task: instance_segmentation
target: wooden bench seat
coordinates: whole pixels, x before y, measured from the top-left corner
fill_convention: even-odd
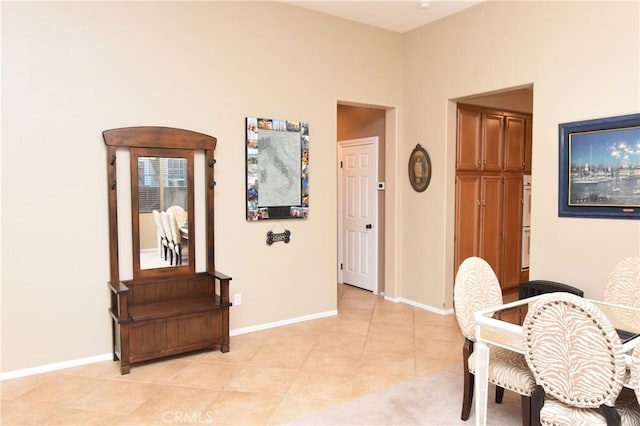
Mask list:
[[[132,280],[121,282],[116,286],[110,285],[111,290],[116,299],[117,310],[109,309],[120,334],[126,336],[125,340],[116,338],[114,352],[119,359],[129,361],[120,363],[123,374],[129,373],[130,364],[195,350],[208,349],[218,346],[223,353],[229,351],[228,311],[231,304],[229,300],[229,283],[232,278],[215,270],[214,274],[203,272],[168,278]]]
[[[140,321],[160,319],[180,315],[186,315],[220,309],[218,298],[213,297],[199,298],[194,298],[136,305],[129,308],[129,315],[133,321]]]

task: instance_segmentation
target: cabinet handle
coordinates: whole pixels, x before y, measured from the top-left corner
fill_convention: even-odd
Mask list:
[[[481,204],[480,200],[477,200],[477,205],[480,206]]]

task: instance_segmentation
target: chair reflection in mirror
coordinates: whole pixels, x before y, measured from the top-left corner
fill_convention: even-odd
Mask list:
[[[181,265],[183,261],[183,255],[188,255],[188,243],[183,239],[181,230],[180,226],[176,217],[173,213],[167,212],[166,214],[168,218],[168,224],[170,228],[170,233],[172,241],[172,247],[176,257],[176,265]]]
[[[188,219],[188,215],[184,208],[178,205],[173,205],[166,210],[167,213],[173,214],[176,220],[178,227],[181,228],[187,225]]]
[[[165,232],[164,228],[162,224],[161,215],[159,211],[154,209],[152,213],[160,243],[160,257],[166,261],[167,259],[169,240]]]
[[[175,245],[174,240],[172,236],[172,227],[170,221],[170,217],[168,213],[164,211],[160,213],[162,226],[164,230],[165,235],[167,239],[167,247],[169,255],[170,265],[173,265],[173,261],[175,250]]]

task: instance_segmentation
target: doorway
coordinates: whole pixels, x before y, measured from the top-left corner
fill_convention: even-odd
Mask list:
[[[528,240],[530,225],[525,214],[528,210],[525,196],[531,193],[531,162],[533,107],[533,84],[514,88],[456,99],[458,108],[457,123],[455,213],[454,276],[461,261],[467,256],[474,255],[482,257],[490,263],[500,282],[504,293],[517,292],[519,282],[528,280],[529,272],[528,258],[529,248]]]
[[[386,182],[387,186],[385,189],[385,175],[394,176],[390,171],[395,167],[394,163],[389,164],[386,160],[393,161],[397,120],[395,108],[339,103],[337,107],[337,168],[338,218],[337,241],[338,245],[337,274],[338,283],[351,283],[347,280],[355,281],[352,277],[344,278],[345,264],[344,254],[346,245],[342,227],[343,209],[342,182],[344,169],[340,169],[340,164],[343,154],[343,141],[361,141],[373,138],[377,139],[376,157],[373,167],[373,180],[367,183],[370,187],[368,192],[373,200],[377,201],[371,221],[361,224],[372,239],[367,241],[368,249],[375,249],[374,263],[368,265],[370,275],[374,277],[373,285],[366,285],[374,294],[395,294],[395,264],[386,264],[395,258],[386,256],[388,252],[393,254],[395,232],[387,232],[386,218],[395,216],[395,204],[387,205],[384,200],[395,196],[394,182]],[[365,228],[371,223],[371,229]],[[353,149],[347,149],[347,153]],[[392,246],[391,252],[388,246]],[[388,167],[389,171],[384,170]]]
[[[353,140],[341,141],[339,145],[339,173],[338,202],[340,215],[338,219],[340,252],[340,269],[341,277],[340,282],[354,286],[377,293],[377,287],[378,205],[377,194],[378,136]]]

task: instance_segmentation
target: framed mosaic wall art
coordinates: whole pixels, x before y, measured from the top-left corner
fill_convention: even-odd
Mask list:
[[[246,221],[254,221],[276,219],[304,219],[308,217],[309,209],[309,123],[285,120],[255,117],[246,117]]]

